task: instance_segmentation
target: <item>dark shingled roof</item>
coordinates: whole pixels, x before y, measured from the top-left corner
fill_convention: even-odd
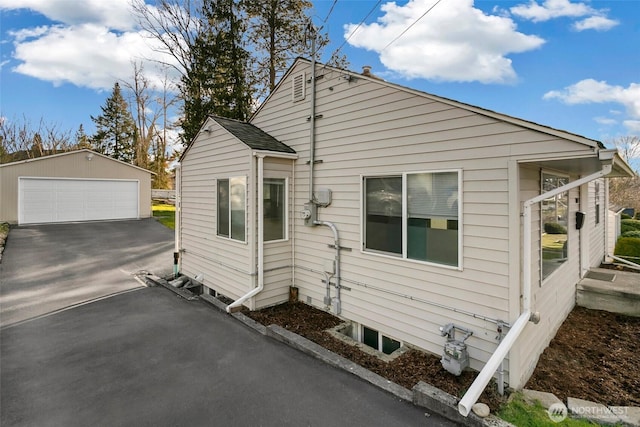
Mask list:
[[[285,144],[277,140],[273,137],[252,124],[222,117],[211,115],[210,117],[233,135],[252,149],[285,153],[296,153],[293,149]]]

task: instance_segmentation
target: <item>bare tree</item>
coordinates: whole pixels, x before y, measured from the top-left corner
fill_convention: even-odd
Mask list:
[[[144,72],[143,64],[132,62],[133,72],[133,82],[122,82],[130,93],[130,110],[136,124],[136,142],[134,163],[138,166],[151,170],[156,173],[153,184],[154,188],[166,188],[169,184],[167,167],[170,155],[167,151],[169,147],[169,132],[174,128],[169,119],[169,111],[174,108],[177,101],[176,88],[169,80],[167,67],[165,68],[163,77],[159,85],[154,85]]]
[[[130,92],[133,98],[129,103],[130,109],[136,125],[136,131],[137,135],[136,142],[134,149],[134,164],[143,168],[148,168],[149,160],[149,151],[152,139],[154,138],[157,120],[161,112],[151,109],[151,101],[150,84],[148,78],[143,74],[144,68],[141,63],[133,62],[133,80],[131,83],[127,82],[122,83]]]
[[[203,23],[201,16],[202,0],[157,0],[155,6],[149,5],[143,0],[132,0],[132,9],[141,27],[149,37],[159,43],[158,51],[172,57],[175,61],[168,61],[164,64],[173,68],[181,75],[187,75],[192,70],[192,54],[191,49],[200,33]]]
[[[637,165],[640,160],[640,137],[636,136],[625,136],[611,142],[611,144],[617,148],[621,156],[632,166],[636,165],[636,176],[629,178],[618,178],[609,180],[609,191],[611,203],[621,207],[630,208],[634,208],[636,212],[640,212],[640,175],[640,169]]]
[[[8,119],[4,117],[0,118],[0,163],[4,163],[40,157],[76,149],[77,145],[72,142],[71,131],[62,129],[57,124],[47,123],[41,118],[37,125],[33,125],[31,121],[25,116],[20,119]]]

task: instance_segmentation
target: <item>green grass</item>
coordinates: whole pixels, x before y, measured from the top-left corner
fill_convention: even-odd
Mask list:
[[[155,204],[155,202],[152,206],[153,217],[158,219],[158,221],[167,227],[171,229],[175,229],[175,206],[167,204]]]
[[[591,427],[599,425],[584,420],[568,418],[558,423],[551,420],[546,409],[538,403],[534,406],[527,404],[523,399],[521,394],[516,394],[509,404],[505,405],[498,411],[497,416],[504,420],[509,422],[519,427],[550,427],[554,426],[571,427]]]

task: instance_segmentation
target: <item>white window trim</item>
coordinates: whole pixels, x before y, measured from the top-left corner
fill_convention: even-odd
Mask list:
[[[216,178],[214,186],[216,195],[215,208],[215,213],[216,217],[215,222],[215,236],[219,239],[237,243],[238,244],[247,245],[249,240],[248,227],[248,179],[246,175],[238,175],[236,176],[232,176],[220,178]],[[218,206],[219,202],[218,197],[218,182],[222,180],[226,180],[229,182],[229,199],[231,194],[231,178],[243,178],[244,180],[245,195],[244,212],[245,219],[244,223],[245,233],[244,231],[245,241],[231,238],[232,223],[231,222],[231,201],[229,200],[229,210],[228,214],[229,222],[229,237],[218,234]]]
[[[390,259],[399,260],[422,265],[434,266],[451,270],[463,271],[463,208],[463,169],[443,169],[420,171],[413,171],[398,173],[360,174],[360,252],[363,254]],[[458,265],[454,266],[426,261],[411,259],[407,257],[407,227],[408,223],[407,218],[407,187],[406,183],[408,175],[434,173],[445,173],[447,172],[456,172],[458,175]],[[366,249],[365,235],[366,211],[365,205],[366,201],[364,182],[364,178],[392,177],[395,176],[402,176],[402,236],[403,246],[401,254],[394,254],[371,250]]]
[[[275,180],[284,180],[284,188],[285,192],[284,197],[285,204],[284,209],[284,237],[283,239],[264,241],[265,246],[271,244],[285,242],[289,241],[289,177],[268,176],[263,179],[268,180],[270,179]]]

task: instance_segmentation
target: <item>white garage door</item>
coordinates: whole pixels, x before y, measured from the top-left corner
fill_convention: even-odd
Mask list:
[[[62,222],[123,219],[133,219],[138,218],[139,184],[137,180],[66,179],[54,178],[30,178],[20,177],[19,182],[19,224],[49,223]]]

